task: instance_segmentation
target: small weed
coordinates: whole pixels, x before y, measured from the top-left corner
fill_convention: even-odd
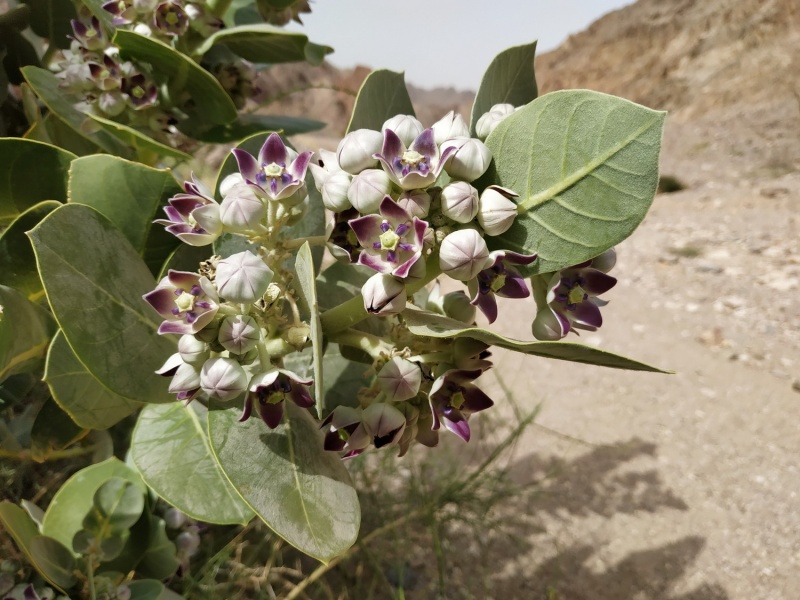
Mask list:
[[[666,249],[672,255],[684,258],[696,258],[702,256],[704,251],[702,247],[690,245],[679,247],[670,247]]]

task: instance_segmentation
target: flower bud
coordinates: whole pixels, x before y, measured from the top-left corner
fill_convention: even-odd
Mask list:
[[[371,314],[387,315],[398,314],[405,309],[407,298],[405,286],[401,281],[388,274],[375,274],[366,281],[362,288],[362,294],[365,310]]]
[[[459,290],[445,294],[442,299],[442,308],[446,316],[467,324],[475,323],[476,307],[470,303],[470,299],[463,291]]]
[[[405,416],[395,406],[385,403],[376,403],[371,405],[362,412],[362,424],[365,431],[372,440],[376,448],[380,448],[385,446],[390,445],[398,440],[402,434],[406,423]]]
[[[179,529],[187,522],[187,516],[182,512],[175,508],[169,508],[164,515],[164,520],[167,527],[171,529]]]
[[[209,357],[209,349],[206,343],[196,338],[195,335],[185,334],[178,340],[178,352],[183,361],[187,363],[199,366]]]
[[[234,399],[247,389],[248,377],[245,371],[236,360],[229,358],[211,358],[204,363],[200,375],[200,385],[204,392],[210,396],[225,401]]]
[[[430,209],[431,201],[431,197],[424,189],[404,191],[397,199],[397,204],[401,207],[411,216],[415,216],[421,219],[427,217]]]
[[[218,340],[227,351],[236,354],[244,354],[253,349],[261,338],[261,334],[260,329],[257,323],[252,317],[244,315],[226,316],[220,325]]]
[[[479,139],[485,140],[488,136],[504,119],[515,111],[515,107],[507,103],[493,105],[490,110],[479,118],[476,124],[476,133]]]
[[[457,114],[452,110],[441,119],[433,124],[435,145],[440,146],[445,140],[453,138],[470,137],[469,128],[460,114]]]
[[[249,251],[245,251],[230,256],[219,261],[217,265],[215,282],[220,296],[230,301],[240,303],[253,303],[263,295],[272,279],[273,273],[261,259]]]
[[[117,116],[125,110],[126,106],[126,102],[124,97],[118,90],[114,90],[101,93],[98,98],[98,106],[106,115],[113,116]]]
[[[500,186],[492,185],[487,187],[481,195],[479,209],[477,217],[479,223],[487,235],[495,236],[503,233],[511,227],[517,215],[517,205],[510,198],[519,196],[514,191]]]
[[[419,365],[400,357],[393,357],[382,367],[377,376],[377,380],[381,390],[391,402],[401,402],[415,397],[419,391],[422,380],[422,373]]]
[[[458,138],[445,141],[440,148],[443,154],[450,147],[456,148],[455,152],[448,158],[444,165],[444,169],[452,178],[470,182],[478,178],[487,170],[492,158],[489,149],[479,140],[472,138]]]
[[[362,214],[368,214],[377,213],[383,199],[391,190],[391,178],[381,169],[367,169],[355,176],[350,184],[347,193],[347,197],[352,206]]]
[[[383,144],[383,135],[379,132],[367,129],[360,129],[347,134],[338,145],[336,156],[340,168],[349,173],[355,175],[366,169],[374,167],[377,163],[377,159],[372,156],[381,151]]]
[[[454,279],[465,281],[471,280],[491,264],[488,247],[479,233],[471,228],[452,232],[441,242],[439,254],[440,267],[442,272]]]
[[[158,4],[158,0],[133,0],[133,5],[137,12],[144,14],[153,11]]]
[[[133,29],[134,32],[140,35],[148,37],[153,37],[153,32],[151,27],[143,23],[135,23]]]
[[[179,399],[185,400],[189,400],[194,397],[195,393],[201,386],[199,367],[188,363],[184,363],[179,366],[170,382],[168,389],[169,393],[179,394]]]
[[[392,130],[400,139],[406,147],[409,147],[412,143],[422,132],[424,128],[419,120],[412,116],[408,115],[397,115],[384,122],[381,128],[381,133],[388,129]]]
[[[220,206],[220,216],[223,226],[227,231],[239,233],[258,230],[267,213],[267,207],[256,195],[252,188],[245,183],[239,183],[230,187]]]
[[[330,174],[320,188],[322,198],[325,208],[333,212],[342,212],[351,207],[351,203],[348,197],[348,191],[351,184],[352,176],[344,171],[340,170]]]
[[[310,327],[306,324],[301,324],[299,325],[290,327],[286,333],[286,339],[289,344],[299,349],[303,348],[308,341],[311,333]]]
[[[219,188],[220,194],[224,197],[228,195],[232,188],[238,184],[242,184],[246,182],[240,172],[236,172],[226,176],[220,184]]]
[[[549,307],[545,306],[538,311],[532,325],[532,334],[537,340],[548,341],[557,341],[563,338],[567,334],[561,322],[553,311]]]
[[[197,552],[200,545],[200,539],[198,534],[195,530],[182,532],[175,538],[175,545],[179,555],[186,557],[193,557]]]
[[[445,186],[442,190],[440,195],[441,209],[443,214],[447,217],[459,223],[466,224],[473,220],[478,213],[479,201],[478,193],[476,189],[468,183],[464,181],[457,181]]]

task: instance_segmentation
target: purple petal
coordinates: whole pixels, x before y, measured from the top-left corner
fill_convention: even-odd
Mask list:
[[[259,166],[274,163],[285,166],[287,157],[286,147],[279,134],[273,132],[267,139],[260,150],[258,157]]]
[[[428,228],[428,223],[416,217],[413,217],[413,222],[415,233],[415,237],[414,242],[418,250],[422,249],[424,243],[424,239]]]
[[[198,274],[190,272],[179,271],[170,269],[167,276],[170,283],[177,288],[185,290],[190,290],[193,286],[198,284],[200,277]]]
[[[201,328],[196,328],[192,325],[181,321],[165,321],[158,327],[158,334],[192,334]]]
[[[538,258],[538,254],[536,253],[529,255],[522,254],[506,250],[498,251],[498,254],[502,254],[501,259],[511,264],[524,265],[528,265],[534,262]]]
[[[382,218],[377,215],[368,215],[347,221],[349,225],[355,234],[361,246],[365,248],[371,248],[374,241],[378,240],[381,234],[381,230]]]
[[[417,251],[413,256],[397,267],[392,270],[392,275],[401,278],[406,278],[408,275],[411,269],[421,256],[421,252]]]
[[[596,305],[589,301],[585,301],[578,304],[574,310],[570,314],[575,322],[576,325],[588,326],[594,328],[599,328],[602,324],[602,317],[600,309]]]
[[[143,299],[149,303],[163,318],[168,319],[174,318],[171,311],[175,306],[175,296],[173,290],[169,288],[159,288],[144,295]]]
[[[345,439],[344,441],[337,431],[329,431],[324,438],[324,442],[323,446],[325,451],[333,451],[337,452],[343,450],[345,445]]]
[[[167,216],[170,222],[177,223],[181,223],[184,221],[183,216],[178,210],[171,206],[164,206],[163,209]]]
[[[582,270],[581,274],[585,280],[584,289],[589,293],[593,295],[599,295],[604,293],[614,287],[617,282],[616,278],[593,268],[587,268]]]
[[[388,273],[392,270],[392,266],[384,261],[378,256],[369,254],[365,251],[362,251],[359,255],[357,263],[370,268],[380,273]]]
[[[389,196],[387,194],[381,202],[379,209],[381,215],[392,223],[395,227],[399,224],[407,222],[411,220],[411,216]]]
[[[448,430],[462,438],[465,442],[469,442],[471,432],[467,421],[463,414],[457,409],[450,408],[445,410],[445,413],[442,418],[445,426]]]
[[[493,293],[491,291],[485,294],[478,291],[474,298],[471,300],[471,304],[478,307],[486,317],[490,324],[496,320],[498,315],[497,303]]]
[[[307,151],[300,154],[291,164],[286,170],[292,175],[295,180],[303,181],[311,158],[314,153],[310,151]]]
[[[505,284],[495,292],[498,296],[517,299],[530,297],[530,292],[523,278],[515,273],[506,272]]]
[[[384,132],[384,141],[381,154],[374,156],[390,166],[393,159],[401,157],[405,149],[403,142],[391,129],[386,129]]]
[[[238,421],[241,422],[247,421],[250,417],[252,413],[253,402],[249,394],[248,394],[245,400],[242,413]]]
[[[304,386],[296,384],[292,388],[292,390],[289,395],[296,405],[303,408],[308,408],[314,406],[314,400]]]
[[[260,171],[260,167],[255,157],[243,150],[237,148],[232,150],[242,176],[246,180],[250,183],[257,184],[257,176]]]
[[[494,404],[490,397],[483,392],[479,387],[471,384],[465,384],[463,387],[465,401],[461,408],[470,413],[475,413],[492,407]]]
[[[283,401],[276,404],[259,402],[258,407],[259,414],[264,423],[271,429],[275,429],[280,424],[283,414]]]
[[[410,149],[428,157],[435,158],[438,154],[438,149],[435,143],[434,133],[432,128],[428,128],[421,132],[411,144]]]

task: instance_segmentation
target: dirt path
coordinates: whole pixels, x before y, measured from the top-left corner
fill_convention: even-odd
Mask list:
[[[497,369],[524,407],[544,401],[538,424],[586,442],[571,441],[538,428],[529,429],[517,450],[513,470],[519,482],[536,482],[537,493],[516,509],[528,524],[527,542],[493,577],[494,598],[580,600],[797,600],[800,596],[800,440],[796,419],[800,398],[800,316],[800,173],[773,179],[739,176],[711,179],[718,171],[700,158],[675,154],[665,157],[664,172],[679,172],[693,187],[678,193],[658,196],[645,224],[619,248],[618,286],[607,295],[611,303],[604,311],[606,326],[596,334],[582,335],[584,341],[678,372],[674,376],[624,372],[503,354]],[[528,326],[507,317],[497,325],[508,335],[520,337]]]

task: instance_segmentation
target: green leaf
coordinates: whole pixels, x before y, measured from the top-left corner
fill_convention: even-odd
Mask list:
[[[40,202],[46,200],[67,201],[67,174],[70,162],[77,157],[73,154],[51,145],[31,140],[15,138],[1,138],[0,143],[0,225],[7,224],[23,212]]]
[[[113,136],[102,130],[94,131],[92,120],[74,107],[75,100],[66,96],[55,75],[48,70],[32,66],[22,68],[22,72],[26,80],[35,93],[50,111],[78,134],[90,141],[109,153],[121,156],[129,156],[132,152]],[[42,198],[46,199],[61,199],[59,198]]]
[[[149,523],[149,537],[146,551],[136,566],[137,575],[161,580],[172,576],[181,564],[177,558],[175,544],[167,537],[164,520],[151,515]]]
[[[74,579],[70,579],[74,560],[69,550],[54,540],[40,535],[39,528],[31,516],[18,506],[5,500],[0,503],[0,522],[16,543],[20,550],[43,577],[62,592],[74,583]],[[70,567],[65,574],[65,565]]]
[[[33,45],[17,28],[6,24],[0,24],[0,48],[5,48],[5,54],[2,59],[2,64],[9,82],[16,86],[24,82],[24,78],[21,72],[21,68],[31,65],[40,66],[38,54]]]
[[[380,131],[383,124],[387,119],[399,114],[414,115],[414,110],[404,80],[404,74],[385,70],[379,70],[371,72],[364,81],[359,91],[347,129],[347,133],[360,129],[370,129]]]
[[[37,121],[25,134],[24,138],[48,143],[73,153],[78,156],[84,156],[101,152],[99,146],[77,132],[53,113],[49,111],[44,117]],[[26,83],[24,88],[31,89]],[[34,98],[36,96],[31,92]]]
[[[323,377],[322,360],[323,338],[319,315],[319,308],[316,291],[314,266],[310,246],[306,241],[298,252],[295,263],[296,279],[299,289],[302,310],[304,314],[308,315],[308,320],[311,331],[310,338],[312,346],[314,385],[318,417],[322,418],[323,408]]]
[[[411,332],[416,335],[448,339],[465,337],[478,340],[496,346],[517,352],[554,359],[620,369],[664,373],[670,372],[618,355],[581,344],[559,341],[536,341],[528,342],[511,339],[478,327],[465,327],[463,323],[446,317],[410,308],[403,312],[403,316]]]
[[[83,527],[83,520],[93,507],[95,494],[102,485],[113,478],[120,478],[133,484],[142,495],[148,491],[139,475],[126,464],[113,457],[100,463],[89,466],[72,475],[58,490],[45,513],[42,529],[42,533],[57,540],[66,546],[71,548],[73,538]]]
[[[207,434],[207,409],[196,402],[186,407],[181,401],[168,404],[149,405],[142,410],[131,440],[131,455],[144,481],[159,496],[194,519],[216,524],[247,524],[254,514],[227,480],[212,452]]]
[[[31,9],[31,17],[30,21],[31,29],[38,35],[59,48],[65,49],[70,47],[71,39],[67,36],[72,36],[73,32],[70,21],[78,17],[72,0],[23,0]]]
[[[27,296],[29,300],[36,302],[45,296],[39,276],[36,267],[35,258],[32,247],[26,233],[53,210],[62,204],[56,201],[43,201],[33,206],[18,216],[0,236],[0,284],[15,288]]]
[[[319,65],[333,49],[315,44],[307,52],[308,37],[302,33],[292,32],[266,24],[254,24],[222,29],[209,37],[197,50],[197,54],[203,55],[215,45],[224,45],[237,55],[251,62],[275,64],[308,60],[311,64]]]
[[[44,377],[44,381],[49,385],[52,396],[61,408],[81,427],[97,430],[107,429],[137,410],[141,404],[118,395],[102,385],[80,362],[69,345],[62,331],[58,330],[48,351]]]
[[[208,246],[198,247],[180,243],[170,255],[161,267],[157,275],[157,280],[160,280],[167,275],[170,269],[175,270],[197,272],[199,267],[200,262],[207,260],[211,255],[215,253],[215,250]]]
[[[366,369],[365,365],[349,360],[342,355],[342,347],[337,344],[329,344],[323,357],[324,385],[324,414],[326,415],[339,405],[354,407],[360,406],[357,394],[360,389],[365,386],[364,373]]]
[[[143,133],[133,128],[114,121],[91,114],[86,115],[94,121],[103,129],[120,140],[122,143],[135,149],[138,156],[147,156],[153,154],[157,156],[170,157],[185,161],[191,160],[191,156],[177,149],[161,143],[155,140]]]
[[[70,550],[64,545],[53,538],[42,535],[36,535],[30,541],[30,550],[32,561],[41,574],[50,582],[63,591],[76,583],[76,579],[73,572],[75,568],[75,560]]]
[[[69,202],[90,206],[108,218],[125,236],[139,254],[149,258],[148,265],[156,274],[164,261],[180,243],[176,237],[165,232],[163,226],[152,223],[171,196],[183,192],[170,171],[152,168],[144,165],[108,155],[95,155],[76,159],[71,166],[69,176]],[[157,252],[147,253],[155,239],[159,242]]]
[[[236,142],[246,137],[266,131],[281,131],[284,135],[289,136],[316,131],[324,127],[325,123],[310,119],[277,115],[255,114],[245,114],[228,124],[209,127],[202,123],[191,123],[181,124],[181,128],[184,133],[199,140],[211,143],[227,143]]]
[[[258,516],[281,537],[300,550],[324,562],[346,551],[356,540],[360,523],[360,510],[357,496],[347,471],[337,454],[324,451],[317,424],[307,411],[287,401],[285,421],[275,430],[267,429],[258,418],[239,423],[239,409],[209,411],[209,430],[212,448],[229,480]]]
[[[111,37],[116,29],[113,23],[113,16],[108,10],[103,9],[103,5],[109,0],[81,0],[81,3],[90,11],[92,15],[98,19],[103,27],[105,33]]]
[[[547,273],[580,263],[594,257],[628,237],[643,219],[653,200],[658,180],[658,163],[665,113],[654,111],[620,98],[589,91],[559,91],[539,98],[506,118],[485,141],[494,158],[489,172],[481,178],[479,185],[498,184],[520,193],[518,218],[506,233],[488,240],[491,247],[500,247],[522,253],[539,252],[539,259],[523,271],[527,273]]]
[[[234,120],[237,115],[236,107],[231,99],[216,79],[199,65],[185,55],[162,42],[136,33],[132,31],[118,30],[113,37],[113,43],[119,46],[123,58],[144,62],[151,64],[155,72],[176,91],[188,91],[193,107],[182,107],[195,118],[200,118],[207,122],[215,124],[224,124]]]
[[[159,600],[165,590],[164,585],[159,581],[149,579],[151,580],[139,580],[130,582],[127,585],[131,593],[130,600]]]
[[[0,285],[0,383],[10,375],[33,371],[40,367],[50,341],[56,330],[55,324],[47,311],[27,299],[24,295],[12,288]]]
[[[56,319],[71,347],[80,361],[105,387],[126,398],[142,402],[163,402],[175,400],[167,392],[167,379],[153,374],[174,351],[175,342],[157,334],[157,314],[141,296],[155,288],[155,281],[136,251],[114,225],[91,207],[70,203],[55,210],[30,232],[39,270],[47,297]]]
[[[113,537],[126,531],[136,523],[140,518],[145,506],[145,496],[139,488],[131,482],[118,477],[113,477],[102,484],[94,494],[93,505],[83,522],[83,527],[87,529],[102,539]]]
[[[85,429],[75,424],[69,416],[59,406],[52,398],[48,398],[43,404],[36,417],[31,432],[31,456],[35,461],[42,462],[48,459],[52,452],[64,449],[81,439],[87,433]]]
[[[533,43],[510,48],[502,52],[495,57],[484,74],[473,104],[470,121],[470,129],[472,137],[476,135],[475,130],[476,124],[479,118],[496,104],[507,103],[517,106],[526,105],[537,97],[538,91],[534,69],[535,52],[537,43]]]

